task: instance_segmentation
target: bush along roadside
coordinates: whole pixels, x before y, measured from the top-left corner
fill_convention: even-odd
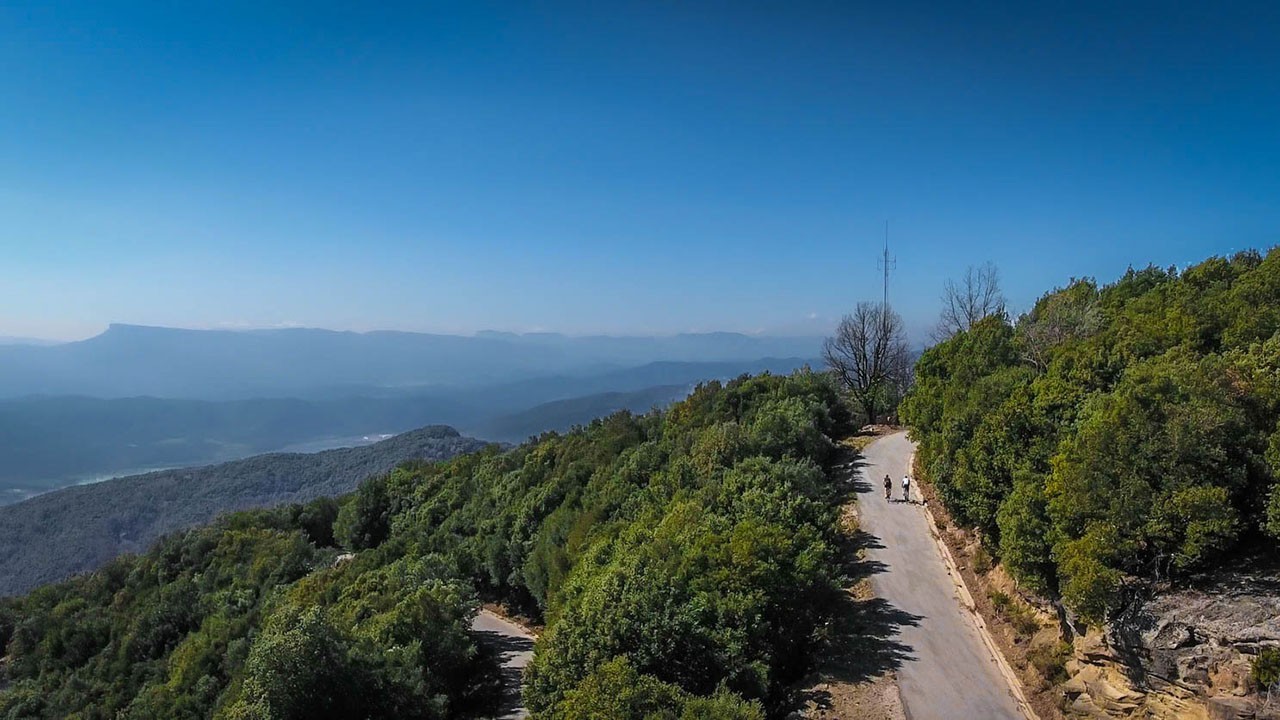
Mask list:
[[[1123,604],[1127,584],[1161,582],[1185,584],[1191,577],[1273,543],[1280,534],[1280,382],[1280,251],[1252,252],[1211,259],[1182,271],[1151,268],[1131,272],[1107,287],[1082,279],[1044,296],[1015,324],[1002,315],[989,317],[925,352],[916,366],[916,383],[900,410],[919,444],[919,467],[961,527],[978,529],[984,545],[1026,590],[1058,599],[1085,623],[1102,623]]]

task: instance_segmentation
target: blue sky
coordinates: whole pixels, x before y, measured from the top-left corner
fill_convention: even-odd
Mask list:
[[[0,335],[83,338],[114,322],[202,327],[295,325],[469,332],[485,328],[623,334],[715,330],[824,334],[858,300],[879,297],[877,257],[887,218],[897,262],[891,298],[919,337],[935,319],[941,284],[971,264],[996,261],[1015,309],[1075,275],[1113,279],[1131,264],[1181,264],[1213,254],[1280,244],[1280,5],[1232,3],[798,3],[240,4],[5,3],[0,14]]]

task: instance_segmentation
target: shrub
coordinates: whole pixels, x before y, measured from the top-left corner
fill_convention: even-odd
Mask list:
[[[1257,684],[1260,689],[1268,689],[1280,683],[1280,647],[1267,647],[1262,649],[1254,659],[1251,666],[1251,679]]]
[[[973,552],[972,562],[973,570],[980,575],[984,575],[992,569],[993,563],[991,556],[985,549],[980,546]]]
[[[1078,612],[1082,619],[1090,623],[1101,623],[1115,602],[1123,579],[1123,572],[1109,565],[1118,546],[1117,529],[1112,526],[1099,524],[1094,526],[1080,539],[1065,543],[1057,554],[1063,580],[1061,588],[1064,601]]]
[[[1273,538],[1280,539],[1280,483],[1276,483],[1271,488],[1269,492],[1263,529],[1268,534]]]
[[[1049,539],[1049,522],[1046,515],[1043,479],[1030,473],[1020,473],[1015,476],[1013,490],[1001,505],[997,517],[999,532],[999,552],[1003,565],[1016,580],[1034,593],[1047,593],[1053,589],[1055,578]]]
[[[988,596],[998,617],[1005,619],[1013,628],[1018,635],[1030,637],[1035,634],[1041,627],[1033,609],[1027,606],[1008,594],[996,589],[988,590]]]
[[[763,713],[758,705],[745,702],[723,691],[710,697],[693,696],[676,686],[638,672],[624,655],[602,665],[575,688],[546,716],[552,720],[576,720],[584,718],[608,718],[612,720],[763,720]]]
[[[1023,636],[1028,637],[1032,636],[1040,630],[1041,626],[1035,615],[1034,611],[1030,608],[1019,604],[1010,615],[1009,619],[1016,633]]]
[[[1009,611],[1012,606],[1013,602],[1012,598],[1008,594],[996,589],[988,590],[988,596],[991,601],[997,617],[1004,617]]]
[[[355,493],[342,506],[333,525],[334,538],[348,549],[357,550],[372,548],[382,543],[390,533],[391,500],[388,491],[388,479],[384,476],[370,478],[361,483]]]
[[[1060,641],[1032,646],[1028,652],[1028,659],[1048,685],[1056,685],[1067,680],[1066,662],[1072,657],[1073,648],[1070,643]]]

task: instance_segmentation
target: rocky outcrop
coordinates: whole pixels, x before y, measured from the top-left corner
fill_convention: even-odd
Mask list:
[[[1065,697],[1065,713],[1070,716],[1102,720],[1113,718],[1159,718],[1197,720],[1208,720],[1209,716],[1206,706],[1193,690],[1152,677],[1146,682],[1135,682],[1129,667],[1101,632],[1096,631],[1075,640],[1076,655],[1067,667],[1070,678],[1062,687]]]
[[[1280,646],[1280,582],[1270,577],[1234,576],[1207,589],[1160,593],[1134,601],[1104,632],[1094,632],[1076,639],[1076,657],[1068,667],[1071,677],[1064,687],[1069,714],[1093,718],[1191,718],[1199,720],[1280,718],[1280,709],[1265,708],[1249,684],[1251,661],[1263,646]]]

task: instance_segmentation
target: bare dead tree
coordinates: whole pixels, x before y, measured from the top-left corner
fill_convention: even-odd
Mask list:
[[[992,263],[988,262],[978,267],[970,266],[959,282],[950,279],[946,282],[942,296],[943,308],[940,320],[934,333],[935,339],[940,342],[960,332],[967,330],[980,320],[1005,311],[1006,301],[1000,289],[998,268]]]
[[[1087,337],[1096,332],[1103,325],[1097,290],[1092,281],[1080,280],[1071,283],[1067,288],[1053,292],[1038,301],[1032,310],[1018,321],[1023,359],[1041,371],[1046,369],[1053,349],[1070,340]]]
[[[894,396],[904,390],[909,381],[911,371],[909,354],[902,318],[884,303],[860,302],[852,313],[843,317],[834,336],[824,340],[823,356],[827,365],[848,389],[870,423],[877,422],[878,411],[888,407]]]

